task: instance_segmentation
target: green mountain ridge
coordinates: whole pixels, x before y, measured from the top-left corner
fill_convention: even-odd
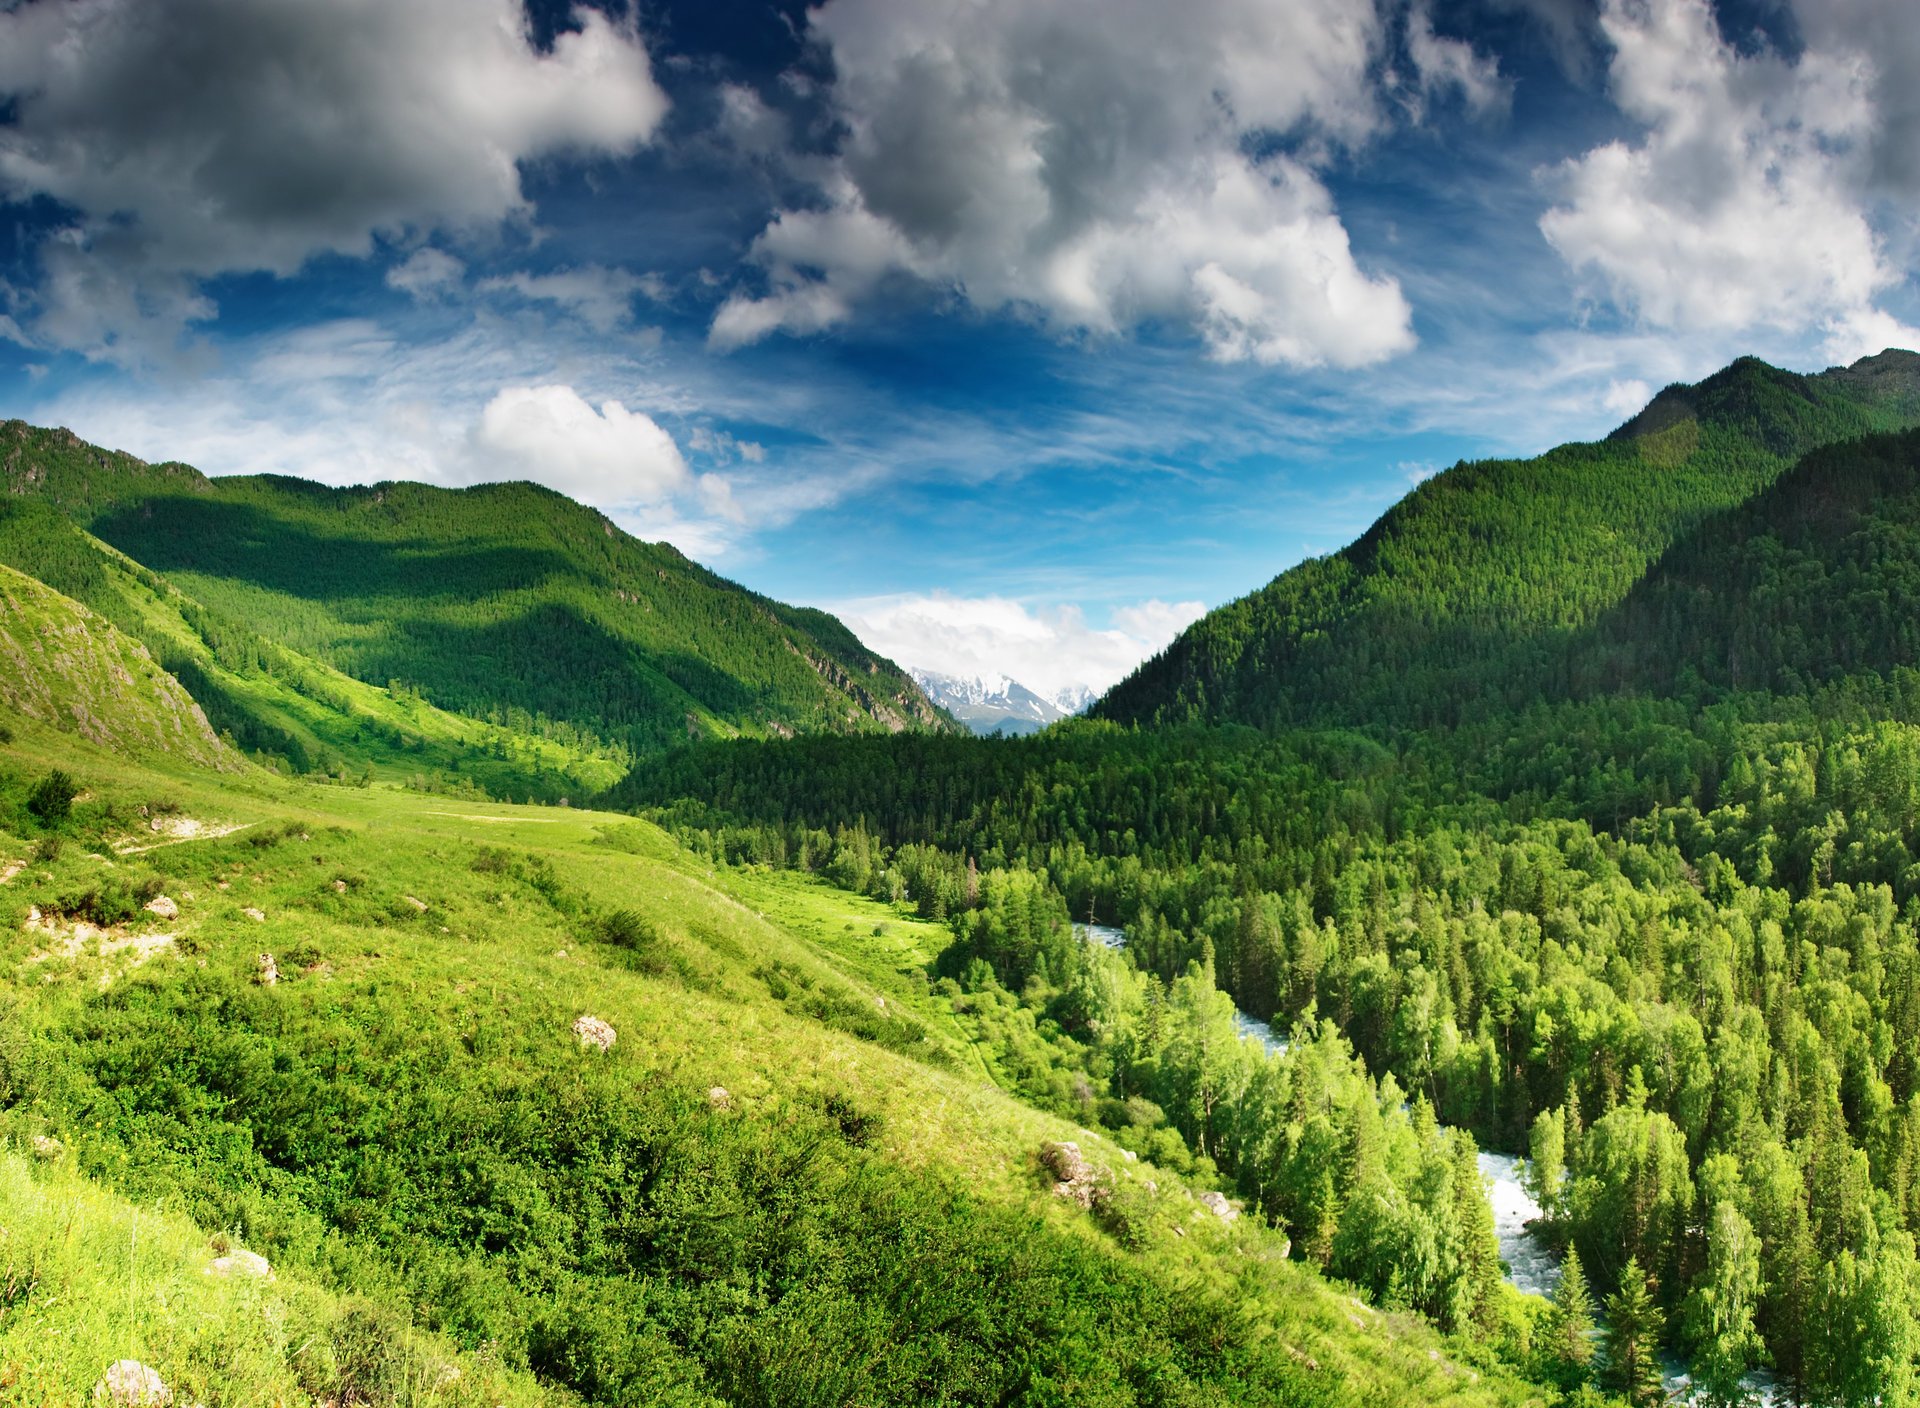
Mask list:
[[[705,736],[952,728],[911,680],[825,613],[784,605],[736,586],[663,544],[638,543],[598,512],[526,482],[450,490],[401,482],[338,490],[275,475],[211,480],[181,465],[154,465],[88,445],[69,434],[12,422],[0,427],[0,484],[9,495],[43,500],[216,615],[365,684],[398,685],[453,713],[522,731],[532,726],[580,747],[645,752]]]
[[[1670,387],[1606,441],[1560,446],[1535,459],[1465,462],[1425,481],[1342,552],[1293,567],[1267,586],[1208,614],[1096,703],[1093,716],[1134,723],[1451,725],[1495,698],[1514,704],[1536,692],[1572,636],[1624,598],[1658,555],[1704,518],[1746,501],[1811,449],[1920,422],[1920,355],[1891,350],[1848,367],[1805,377],[1744,358],[1697,385]]]

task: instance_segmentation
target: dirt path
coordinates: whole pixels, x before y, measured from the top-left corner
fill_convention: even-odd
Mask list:
[[[137,846],[115,846],[115,854],[121,856],[141,854],[152,850],[196,840],[214,839],[241,832],[260,823],[252,822],[223,825],[206,825],[190,818],[183,818],[166,824],[167,833],[164,839]]]

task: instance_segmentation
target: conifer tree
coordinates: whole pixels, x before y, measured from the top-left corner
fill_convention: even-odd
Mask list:
[[[1587,1370],[1594,1356],[1592,1298],[1576,1249],[1570,1246],[1561,1269],[1561,1278],[1554,1295],[1547,1328],[1547,1349],[1551,1357],[1560,1363],[1582,1373]]]
[[[1637,1259],[1631,1257],[1623,1270],[1619,1289],[1604,1302],[1609,1322],[1606,1354],[1601,1376],[1602,1385],[1638,1408],[1661,1402],[1664,1392],[1658,1355],[1664,1319]]]

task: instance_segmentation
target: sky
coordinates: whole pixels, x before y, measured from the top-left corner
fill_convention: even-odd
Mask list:
[[[1920,342],[1915,212],[1920,211],[1920,9],[1910,0],[833,0],[604,0],[0,0],[0,415],[70,428],[91,441],[219,474],[282,472],[330,482],[540,480],[774,598],[829,608],[900,663],[956,674],[1007,674],[1041,691],[1108,686],[1200,614],[1352,539],[1419,480],[1454,463],[1604,435],[1668,382],[1698,379],[1746,352],[1806,372]]]

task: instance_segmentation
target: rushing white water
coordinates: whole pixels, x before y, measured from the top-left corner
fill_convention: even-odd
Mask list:
[[[1526,1226],[1540,1216],[1541,1209],[1521,1180],[1526,1161],[1518,1157],[1482,1151],[1478,1156],[1479,1169],[1488,1182],[1500,1255],[1508,1268],[1508,1280],[1522,1292],[1551,1297],[1560,1279],[1559,1266],[1543,1241]]]

